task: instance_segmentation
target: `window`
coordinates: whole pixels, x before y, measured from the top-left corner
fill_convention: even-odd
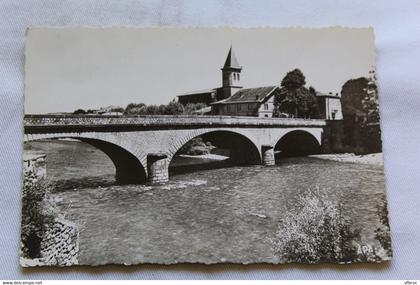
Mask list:
[[[248,104],[248,110],[251,110],[252,108],[252,104]]]
[[[230,111],[230,105],[227,105],[227,111]]]
[[[264,104],[264,110],[268,110],[268,104]]]
[[[241,109],[241,105],[239,103],[237,106],[237,110],[240,111]]]
[[[240,74],[238,72],[237,76],[237,80],[240,80]]]

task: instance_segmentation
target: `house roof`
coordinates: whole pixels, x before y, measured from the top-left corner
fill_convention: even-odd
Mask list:
[[[239,64],[234,52],[233,51],[232,46],[231,46],[227,57],[224,65],[223,68],[230,68],[241,69],[241,66]]]
[[[196,110],[191,113],[195,114],[203,114],[211,112],[211,108],[210,106],[206,106],[206,107]]]
[[[257,102],[261,102],[271,94],[278,86],[267,86],[265,87],[249,88],[245,88],[238,91],[234,94],[228,98],[225,99],[214,103],[212,104],[225,104],[234,103]]]
[[[216,90],[216,88],[212,88],[214,89],[205,89],[193,91],[185,93],[178,95],[177,96],[177,97],[188,96],[199,94],[214,93]]]
[[[339,94],[338,93],[334,94],[333,92],[325,93],[320,92],[316,91],[316,96],[319,97],[327,97],[340,98]]]

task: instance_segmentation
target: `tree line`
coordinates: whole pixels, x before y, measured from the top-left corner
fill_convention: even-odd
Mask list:
[[[280,92],[275,95],[273,117],[317,118],[322,118],[317,98],[317,90],[312,86],[306,87],[306,79],[303,73],[300,69],[294,69],[286,74],[281,83]],[[346,116],[346,110],[351,109],[358,109],[363,116],[362,120],[364,124],[379,123],[379,112],[375,73],[372,70],[370,78],[362,78],[365,82],[363,88],[359,88],[357,95],[352,94],[350,101],[342,97],[343,115]],[[113,113],[117,112],[126,115],[189,115],[198,110],[208,107],[205,103],[190,103],[185,106],[178,102],[173,101],[167,104],[155,105],[149,105],[142,103],[130,103],[125,108],[121,107],[112,108],[106,111]],[[76,109],[73,114],[97,114],[98,110],[92,110]],[[342,94],[347,85],[352,84],[354,80],[351,79],[344,84]]]
[[[131,103],[126,106],[126,108],[118,107],[112,108],[107,111],[114,113],[121,113],[125,115],[191,115],[196,111],[201,109],[207,107],[207,105],[203,103],[190,103],[185,106],[178,102],[173,101],[168,104],[154,105],[147,105],[143,103]],[[78,109],[73,112],[75,114],[96,114],[98,110],[90,110]]]

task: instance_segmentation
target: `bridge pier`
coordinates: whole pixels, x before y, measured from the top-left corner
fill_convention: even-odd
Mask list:
[[[169,181],[169,175],[168,170],[169,164],[167,160],[167,155],[163,153],[149,153],[147,156],[147,165],[148,177],[147,179],[150,184],[161,184],[165,183]]]
[[[262,164],[265,166],[271,166],[275,165],[274,147],[271,145],[262,145],[261,149],[262,155]]]

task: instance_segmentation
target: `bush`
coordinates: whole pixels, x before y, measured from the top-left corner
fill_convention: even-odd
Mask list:
[[[50,186],[44,179],[37,180],[30,176],[25,175],[22,193],[22,209],[21,232],[22,252],[22,256],[31,259],[40,257],[40,245],[46,230],[46,225],[53,222],[54,218],[52,211],[52,205],[49,205],[45,200],[45,196],[50,190]]]
[[[86,114],[87,112],[83,109],[78,109],[74,111],[73,114]]]
[[[125,109],[124,114],[134,115],[135,114],[139,114],[140,111],[146,108],[146,105],[143,103],[135,104],[137,103],[130,103],[130,105],[129,103]]]
[[[381,206],[377,207],[377,210],[379,218],[381,224],[380,225],[375,231],[375,237],[379,242],[383,248],[386,252],[388,256],[392,256],[392,251],[391,240],[389,223],[388,218],[388,211],[386,197],[384,197]]]
[[[342,216],[340,205],[333,202],[329,196],[316,189],[307,193],[303,196],[299,196],[297,201],[299,209],[299,212],[290,212],[280,221],[279,230],[276,235],[276,240],[273,241],[275,251],[279,255],[281,260],[289,262],[314,263],[325,262],[347,262],[361,259],[357,246],[360,239],[360,231],[351,229],[350,222]]]
[[[137,103],[132,103],[128,104],[124,112],[124,114],[133,115],[179,115],[184,113],[184,106],[181,104],[177,102],[170,102],[169,104],[165,105],[146,105],[142,103],[136,104]]]
[[[122,113],[126,110],[124,108],[120,107],[117,107],[113,108],[109,111],[114,112]]]
[[[181,148],[179,151],[179,154],[198,155],[208,154],[212,151],[211,150],[215,148],[211,143],[212,142],[207,142],[205,143],[201,137],[198,137],[194,138],[188,142],[183,146]]]
[[[177,102],[170,102],[165,108],[164,114],[167,115],[178,115],[183,114],[184,110],[184,106],[181,103]]]
[[[207,105],[203,103],[189,103],[184,107],[181,103],[173,101],[166,105],[163,104],[159,105],[146,105],[143,103],[136,104],[136,103],[129,103],[125,109],[124,114],[131,115],[179,115],[183,114],[190,115],[195,111],[207,107]]]
[[[196,111],[202,109],[208,106],[204,103],[188,103],[184,108],[184,114],[189,115],[193,114],[195,110]]]
[[[146,109],[146,113],[149,115],[162,115],[161,110],[159,107],[160,106],[154,105],[148,105]]]

